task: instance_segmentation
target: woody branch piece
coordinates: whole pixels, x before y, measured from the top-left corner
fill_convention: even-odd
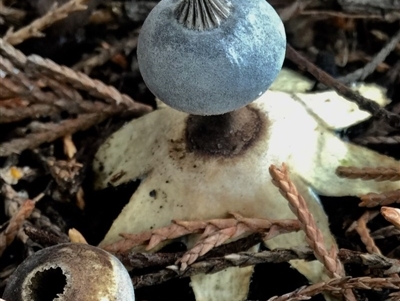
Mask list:
[[[12,154],[19,153],[27,149],[33,149],[46,142],[51,142],[68,134],[74,133],[78,131],[85,130],[92,126],[101,122],[108,118],[112,112],[108,113],[101,113],[81,114],[75,119],[68,119],[56,124],[57,123],[50,123],[46,125],[48,130],[31,133],[22,138],[19,138],[0,144],[0,157],[8,156]],[[117,109],[119,112],[120,108]]]
[[[235,213],[234,218],[228,219],[216,219],[205,221],[173,221],[172,225],[149,231],[144,232],[137,234],[121,234],[124,239],[103,247],[106,250],[115,253],[123,253],[128,251],[134,247],[148,242],[147,250],[149,250],[153,248],[163,241],[177,238],[186,235],[194,233],[199,233],[203,232],[203,238],[215,233],[220,230],[229,229],[229,230],[236,229],[241,231],[254,232],[267,231],[271,229],[283,228],[288,229],[291,231],[298,231],[300,226],[297,220],[274,220],[260,219],[244,218]]]
[[[332,277],[337,277],[345,275],[344,269],[337,257],[337,250],[330,252],[326,249],[321,231],[319,230],[313,217],[309,211],[303,197],[298,192],[295,186],[289,178],[288,172],[284,163],[280,169],[273,165],[270,166],[269,171],[272,177],[273,184],[278,187],[282,195],[288,200],[290,209],[296,215],[300,222],[302,230],[306,233],[306,238],[307,242],[314,251],[316,257],[326,268]]]
[[[36,202],[37,202],[45,195],[42,193],[32,200],[28,199],[23,202],[15,214],[11,218],[8,223],[8,225],[6,229],[0,233],[0,257],[6,249],[14,240],[21,229],[26,219],[30,216],[33,211],[35,207]],[[4,186],[3,189],[7,189]]]
[[[174,265],[177,260],[183,256],[185,252],[167,253],[144,253],[131,251],[127,254],[115,254],[125,265],[133,270],[139,270],[151,267],[165,267]],[[255,233],[229,243],[217,247],[213,249],[203,258],[203,262],[211,258],[223,257],[227,254],[234,254],[242,251],[247,250],[263,241],[262,234],[258,233]]]
[[[299,223],[295,223],[290,220],[273,221],[271,220],[252,218],[245,218],[236,213],[231,213],[235,216],[236,223],[232,225],[225,224],[223,219],[221,225],[213,224],[206,227],[202,236],[196,244],[179,259],[176,263],[181,265],[180,269],[183,271],[190,265],[196,261],[199,257],[204,255],[212,249],[221,245],[227,241],[239,238],[240,237],[245,234],[265,232],[264,238],[265,240],[270,239],[280,234],[287,233],[299,230]]]
[[[282,164],[281,170],[273,165],[270,166],[269,171],[271,175],[273,184],[278,187],[280,192],[289,203],[290,210],[298,217],[302,229],[306,235],[306,240],[309,245],[314,251],[316,257],[324,266],[329,274],[332,278],[343,277],[345,276],[345,270],[343,265],[338,258],[338,250],[333,246],[329,252],[326,248],[322,233],[317,226],[314,218],[309,210],[303,197],[298,192],[296,187],[289,177],[289,173],[285,164]],[[357,301],[353,293],[349,288],[343,291],[344,298],[349,301]]]
[[[365,245],[369,253],[374,253],[381,254],[380,250],[379,250],[370,234],[370,231],[367,226],[367,222],[371,220],[375,217],[376,217],[379,212],[377,211],[373,212],[367,211],[357,220],[356,225],[356,230],[358,234],[359,234],[362,241]]]
[[[400,190],[393,190],[395,191],[390,191],[378,194],[379,193],[370,193],[359,196],[362,202],[358,205],[361,207],[366,207],[370,208],[378,206],[386,206],[391,204],[398,203],[400,202]]]
[[[102,65],[112,58],[112,57],[121,52],[129,53],[137,47],[138,35],[140,28],[132,32],[128,37],[118,41],[106,48],[101,48],[98,53],[89,57],[84,59],[78,63],[73,66],[72,65],[72,69],[76,71],[81,71],[86,74],[90,74],[93,69],[94,68]]]
[[[117,105],[122,104],[129,108],[137,107],[140,106],[148,108],[150,107],[134,102],[127,94],[121,94],[118,90],[111,86],[106,85],[101,81],[92,79],[85,74],[80,72],[76,72],[68,67],[59,65],[50,60],[41,57],[36,55],[29,55],[27,63],[27,71],[37,75],[40,74],[44,74],[50,77],[53,77],[60,82],[68,84],[78,90],[82,90],[87,92],[94,97],[102,99],[109,103],[116,103]]]
[[[40,56],[34,55],[27,57],[24,54],[2,39],[0,39],[0,54],[4,58],[0,61],[3,62],[7,59],[13,64],[8,63],[8,67],[4,70],[9,76],[31,78],[44,77],[47,84],[55,91],[61,90],[59,93],[63,93],[64,97],[69,94],[74,90],[87,92],[96,98],[104,100],[110,104],[115,105],[121,105],[133,112],[141,112],[146,113],[152,110],[150,106],[136,102],[127,95],[121,93],[113,87],[109,86],[98,80],[95,80],[80,72],[76,72],[69,68],[64,66],[60,66],[51,60],[41,58]],[[13,65],[20,70],[16,73],[14,73]],[[42,99],[43,93],[36,98]],[[68,93],[66,93],[68,88]]]
[[[42,32],[42,31],[57,21],[66,18],[71,12],[83,10],[87,8],[86,4],[87,0],[72,0],[59,7],[54,7],[48,11],[45,15],[40,18],[35,20],[31,23],[15,32],[8,32],[3,39],[12,45],[16,45],[21,43],[25,40],[34,37],[41,37],[45,35]]]
[[[309,286],[305,286],[298,289],[290,293],[283,295],[279,297],[272,297],[267,301],[278,301],[301,300],[309,300],[313,296],[317,295],[323,292],[334,292],[343,291],[349,289],[366,289],[368,290],[375,289],[379,290],[384,288],[391,289],[400,289],[400,278],[395,277],[391,278],[380,278],[362,277],[356,278],[344,277],[342,278],[335,278],[329,281],[325,282],[317,283]]]
[[[400,169],[394,166],[390,168],[384,167],[378,167],[374,168],[368,167],[363,168],[338,166],[336,173],[340,178],[341,177],[352,179],[372,180],[379,181],[396,181],[400,180]]]
[[[384,118],[395,125],[400,127],[400,116],[392,113],[382,108],[376,103],[368,99],[353,91],[345,85],[335,79],[327,73],[322,70],[301,55],[293,48],[289,45],[287,45],[286,58],[294,63],[314,76],[320,82],[336,91],[340,95],[357,104],[360,109],[369,112],[373,115],[380,118]]]
[[[146,253],[135,253],[130,256],[131,261],[123,260],[133,268],[151,262],[155,263],[159,266],[168,266],[159,271],[138,276],[134,276],[132,280],[136,288],[148,286],[156,285],[175,278],[182,278],[204,273],[211,274],[230,267],[243,267],[266,263],[277,263],[288,262],[295,259],[300,259],[308,261],[316,259],[312,249],[306,248],[277,249],[269,251],[263,251],[258,253],[248,252],[242,252],[216,257],[214,254],[218,247],[210,252],[205,259],[192,264],[185,271],[181,271],[177,266],[172,265],[176,254],[168,253],[156,253],[152,254]],[[400,264],[399,260],[388,258],[379,254],[368,254],[345,249],[341,249],[338,255],[342,262],[348,264],[356,264],[364,266],[372,270],[384,270],[384,275],[388,275],[400,272]],[[139,269],[149,267],[147,266],[140,266]]]

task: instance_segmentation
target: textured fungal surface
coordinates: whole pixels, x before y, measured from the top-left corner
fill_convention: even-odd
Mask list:
[[[61,244],[41,250],[26,259],[16,270],[11,276],[4,292],[3,298],[8,301],[50,301],[54,300],[61,301],[83,300],[88,301],[110,300],[117,301],[135,301],[132,283],[128,273],[120,261],[109,253],[99,248],[84,244],[70,244]]]
[[[219,26],[205,30],[198,30],[187,28],[176,16],[176,10],[188,1],[176,0],[162,0],[152,11],[147,18],[141,30],[137,50],[139,66],[144,80],[149,89],[161,100],[170,106],[178,110],[197,115],[213,115],[222,114],[242,107],[255,100],[267,90],[281,69],[285,54],[286,40],[283,24],[274,9],[265,0],[243,1],[239,0],[223,1],[207,1],[217,3],[228,2],[230,11],[226,19],[220,20]],[[189,1],[186,5],[191,3],[200,1]]]

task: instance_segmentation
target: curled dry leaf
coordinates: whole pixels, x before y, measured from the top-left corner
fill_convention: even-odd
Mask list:
[[[83,235],[76,229],[75,228],[71,228],[70,230],[69,228],[68,235],[69,237],[71,242],[74,243],[80,243],[87,244],[87,242]]]
[[[280,165],[285,162],[290,170],[292,180],[305,200],[321,231],[328,250],[335,244],[329,230],[327,219],[313,190],[321,195],[334,196],[359,195],[374,191],[378,193],[400,188],[400,182],[367,182],[360,180],[351,181],[337,176],[335,172],[337,166],[392,167],[399,163],[395,160],[359,146],[348,143],[336,136],[333,130],[351,125],[368,118],[369,113],[357,114],[352,112],[360,110],[346,105],[347,101],[333,92],[313,93],[279,92],[272,88],[247,108],[258,116],[258,132],[247,147],[237,153],[228,156],[205,153],[189,147],[192,142],[187,137],[189,115],[164,106],[148,115],[132,121],[111,136],[100,148],[93,165],[96,176],[95,188],[102,189],[110,185],[115,186],[137,179],[142,180],[140,185],[111,227],[101,245],[110,244],[120,239],[119,233],[131,233],[136,234],[169,225],[172,219],[189,220],[224,218],[230,210],[247,217],[270,219],[295,219],[286,201],[272,183],[267,169],[271,164]],[[197,301],[216,300],[242,301],[247,297],[252,267],[240,268],[230,268],[213,275],[197,275],[192,278],[192,285]],[[329,278],[319,261],[306,262],[295,260],[290,263],[314,283]],[[303,232],[282,234],[265,242],[269,248],[287,248],[307,245]],[[330,110],[313,110],[313,105],[308,105],[308,100],[321,94],[321,103],[327,100],[336,103]],[[193,247],[196,241],[191,235],[186,242],[189,248]],[[331,116],[343,116],[344,123],[333,122]],[[214,287],[224,287],[224,290],[215,290]]]
[[[385,219],[391,223],[396,227],[399,229],[400,229],[400,209],[388,207],[382,207],[381,209],[381,213]]]
[[[67,155],[68,159],[72,159],[75,155],[77,151],[76,147],[72,139],[72,135],[71,134],[67,134],[67,135],[63,137],[63,141],[64,153]]]

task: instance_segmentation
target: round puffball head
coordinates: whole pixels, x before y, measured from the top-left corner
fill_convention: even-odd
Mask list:
[[[227,18],[217,27],[210,29],[202,30],[190,29],[179,23],[174,13],[177,6],[182,0],[162,0],[150,13],[144,23],[139,36],[137,53],[140,72],[147,86],[154,95],[169,106],[184,112],[197,115],[214,115],[223,114],[240,108],[250,103],[261,96],[270,86],[280,71],[284,60],[286,48],[286,38],[283,24],[276,12],[265,0],[230,0],[231,12]]]
[[[119,260],[109,253],[97,247],[84,244],[66,243],[43,249],[30,256],[23,262],[19,266],[9,278],[3,296],[6,301],[75,301],[79,300],[92,301],[108,300],[117,301],[135,301],[134,291],[131,279],[127,271]]]

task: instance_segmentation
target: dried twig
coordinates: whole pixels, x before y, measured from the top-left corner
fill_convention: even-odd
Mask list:
[[[158,284],[174,278],[183,278],[193,276],[199,274],[211,274],[216,273],[229,267],[245,267],[260,263],[274,262],[275,263],[286,262],[293,259],[302,259],[311,260],[315,259],[311,250],[306,251],[297,249],[283,250],[276,249],[271,251],[266,251],[259,253],[247,253],[247,252],[225,256],[217,258],[209,258],[206,260],[194,263],[188,267],[183,271],[177,266],[173,265],[157,272],[133,277],[132,280],[135,287],[136,288]]]
[[[338,258],[338,251],[336,247],[332,246],[330,251],[327,250],[324,241],[322,233],[317,226],[315,221],[311,213],[308,209],[307,205],[303,197],[298,192],[293,182],[290,180],[288,171],[285,164],[282,164],[281,170],[273,165],[270,166],[269,171],[271,175],[273,184],[278,187],[280,192],[289,203],[289,206],[292,212],[296,215],[300,222],[302,230],[306,233],[306,240],[309,245],[314,251],[316,257],[324,266],[332,278],[335,277],[345,276],[345,272],[344,267]],[[356,301],[356,299],[352,291],[350,290],[344,290],[343,294],[346,300]]]
[[[138,270],[146,268],[159,266],[160,267],[165,267],[170,265],[174,265],[177,260],[183,256],[185,252],[165,253],[141,253],[131,252],[128,254],[116,254],[117,257],[123,262],[125,266],[132,268],[134,270]],[[219,246],[213,249],[202,258],[202,260],[206,260],[210,258],[222,257],[228,254],[236,253],[250,249],[253,246],[262,242],[262,235],[258,234],[252,234],[240,239],[236,240],[236,241]]]
[[[36,202],[40,200],[45,194],[41,193],[35,199],[31,200],[29,199],[23,202],[23,203],[15,214],[11,218],[7,227],[4,231],[0,233],[0,257],[6,249],[14,240],[21,228],[25,220],[30,216],[33,211],[35,207]]]
[[[385,33],[379,30],[371,30],[371,34],[379,40],[384,41],[386,42],[390,40],[390,37]],[[400,55],[400,41],[396,46],[394,50],[395,53],[399,55]]]
[[[381,20],[385,17],[379,14],[357,14],[347,13],[340,11],[334,11],[318,9],[319,10],[313,10],[309,9],[311,10],[305,10],[301,12],[301,15],[314,15],[332,17],[336,17],[350,19],[374,19]]]
[[[87,101],[82,99],[81,95],[74,90],[62,85],[53,80],[42,76],[42,79],[56,92],[44,92],[38,87],[36,83],[27,78],[22,72],[15,74],[11,74],[10,78],[3,78],[0,83],[0,87],[6,87],[25,99],[29,100],[32,103],[27,107],[7,109],[8,108],[0,108],[0,123],[4,123],[16,121],[31,117],[44,116],[50,116],[58,114],[62,110],[73,114],[86,113],[117,113],[125,110],[121,107],[119,112],[116,108],[119,107],[115,104],[107,104],[97,101]],[[142,114],[149,111],[148,106],[142,105],[136,106],[136,103],[127,110],[132,113]],[[0,66],[4,66],[9,62],[0,56]]]
[[[343,83],[349,83],[360,80],[365,80],[366,77],[374,72],[377,66],[384,61],[387,57],[396,47],[400,41],[400,31],[398,31],[387,44],[383,47],[379,53],[377,53],[373,60],[367,64],[363,67],[339,79]]]
[[[119,92],[118,90],[111,86],[106,85],[101,81],[92,79],[85,74],[80,72],[76,72],[68,67],[59,65],[50,60],[41,57],[36,55],[29,55],[27,63],[27,71],[37,75],[39,74],[48,76],[54,78],[60,82],[69,84],[76,89],[85,91],[93,96],[104,100],[110,103],[123,104],[129,108],[136,107],[145,107],[149,110],[149,107],[135,102],[128,96]]]
[[[15,109],[9,109],[0,107],[0,123],[7,123],[14,122],[30,118],[35,118],[47,116],[54,116],[60,113],[60,109],[56,107],[50,105],[42,104],[33,104],[35,105],[30,105],[26,107],[22,107]],[[1,82],[0,86],[2,86]]]
[[[365,245],[369,253],[374,253],[381,254],[380,250],[379,250],[370,234],[370,230],[367,227],[367,222],[371,220],[379,214],[379,211],[369,212],[371,211],[366,211],[356,222],[356,230],[358,234],[359,234],[362,241]]]
[[[277,263],[288,262],[295,259],[299,259],[311,261],[316,259],[313,250],[306,248],[276,249],[269,251],[263,251],[258,253],[248,252],[243,252],[214,257],[212,253],[218,249],[218,247],[210,252],[205,259],[190,265],[185,271],[181,271],[178,266],[171,266],[156,272],[132,277],[133,284],[137,288],[159,284],[174,278],[184,278],[204,273],[209,274],[215,273],[230,267],[243,267],[266,263]],[[366,254],[345,249],[341,249],[338,255],[342,262],[348,264],[357,264],[375,270],[383,269],[386,276],[400,271],[400,261],[377,254]],[[133,259],[138,259],[132,263],[142,264],[142,261],[146,262],[151,262],[161,266],[166,266],[173,262],[175,253],[148,254],[150,253],[133,254]]]
[[[345,85],[340,82],[316,66],[308,60],[302,56],[295,50],[289,45],[287,47],[286,58],[287,58],[294,63],[300,67],[298,68],[304,69],[310,73],[319,81],[325,85],[328,86],[334,90],[340,95],[351,101],[355,102],[360,109],[368,112],[377,117],[386,119],[390,122],[397,126],[400,126],[400,116],[392,113],[382,108],[376,103],[368,99],[353,91]]]
[[[298,192],[295,186],[289,178],[288,172],[284,163],[280,169],[272,165],[269,169],[272,179],[273,184],[279,188],[281,194],[286,198],[289,203],[289,207],[299,220],[303,231],[305,232],[307,242],[314,251],[317,259],[322,262],[332,277],[344,276],[344,269],[337,257],[337,250],[329,252],[328,251],[325,246],[323,236],[321,232],[318,228],[312,215],[308,209],[305,200]]]
[[[0,55],[1,55],[10,60],[17,68],[22,69],[23,69],[25,64],[26,64],[27,59],[25,55],[10,44],[5,41],[4,39],[0,38]]]
[[[19,209],[17,213],[10,219],[9,224],[5,231],[0,233],[0,257],[6,249],[14,240],[18,232],[21,228],[23,223],[27,217],[31,214],[35,206],[35,202],[31,200],[26,200]]]
[[[118,53],[124,51],[125,53],[129,53],[137,47],[137,41],[138,35],[140,28],[133,32],[130,36],[117,42],[112,44],[109,48],[100,48],[99,53],[98,53],[83,60],[73,66],[72,69],[76,71],[82,71],[86,74],[90,74],[94,67],[100,66],[104,64],[114,56]]]
[[[29,134],[22,138],[17,138],[11,141],[0,144],[0,157],[5,157],[16,153],[20,153],[24,150],[29,149],[33,149],[46,142],[51,142],[68,134],[70,134],[90,128],[90,127],[103,121],[108,118],[109,114],[94,113],[90,114],[81,114],[75,119],[71,119],[65,120],[57,124],[53,123],[46,124],[47,130]],[[120,111],[122,109],[119,108],[116,110]]]
[[[71,12],[83,10],[87,8],[86,4],[87,0],[71,0],[58,8],[54,8],[48,11],[45,15],[26,26],[22,28],[15,32],[8,32],[3,39],[12,45],[15,45],[23,42],[23,41],[32,37],[41,37],[44,35],[41,31],[45,29],[57,21],[66,18]]]
[[[318,295],[323,292],[337,292],[349,289],[375,289],[379,290],[383,288],[392,289],[400,289],[400,278],[395,277],[389,278],[382,278],[360,277],[358,278],[344,277],[342,278],[335,278],[325,282],[316,283],[309,286],[304,286],[290,293],[283,295],[279,297],[273,297],[268,300],[269,301],[309,300],[312,296]]]
[[[381,194],[374,193],[370,193],[363,195],[359,196],[362,202],[358,205],[361,207],[366,207],[370,208],[378,206],[384,206],[400,202],[400,190],[393,190],[395,191],[391,191],[380,193]]]
[[[212,249],[225,243],[226,241],[236,239],[244,234],[257,233],[268,231],[264,238],[265,240],[270,239],[280,234],[291,232],[299,230],[299,224],[297,223],[283,221],[273,222],[263,219],[249,218],[245,218],[237,214],[233,214],[237,222],[236,224],[223,226],[209,225],[206,227],[202,236],[196,244],[179,259],[176,263],[181,265],[181,270],[185,270],[187,266],[195,262],[199,257],[204,255]]]
[[[62,243],[66,243],[70,241],[69,240],[68,237],[64,236],[58,236],[52,232],[34,227],[29,225],[24,225],[24,232],[35,242],[46,247],[51,246]]]
[[[120,104],[132,112],[151,112],[151,107],[134,101],[129,96],[122,94],[113,87],[106,85],[98,80],[94,80],[82,73],[76,72],[69,68],[64,66],[60,66],[50,60],[41,58],[40,56],[34,55],[27,57],[2,39],[0,39],[0,57],[1,68],[6,72],[10,79],[4,78],[7,82],[3,81],[2,85],[18,95],[22,95],[35,102],[50,104],[66,109],[68,106],[81,108],[84,112],[102,112],[115,109],[100,103],[83,102],[81,95],[75,90],[82,90],[115,106]],[[36,78],[40,76],[41,80],[53,89],[54,93],[45,93],[41,91],[37,84],[30,79],[29,76]],[[59,100],[60,96],[64,98],[64,102]],[[21,72],[16,72],[15,68],[19,68]],[[72,88],[67,85],[72,85]]]
[[[400,180],[400,169],[396,167],[390,167],[392,168],[384,167],[378,167],[374,168],[370,167],[359,168],[355,167],[349,167],[339,166],[336,171],[336,174],[340,177],[354,179],[370,180],[379,181],[396,181]]]
[[[0,16],[3,16],[6,20],[9,19],[14,20],[12,21],[16,22],[20,21],[25,18],[27,14],[24,10],[19,9],[10,7],[6,5],[5,5],[3,0],[0,0]]]
[[[217,232],[219,230],[236,228],[238,231],[257,232],[284,228],[296,231],[300,229],[300,226],[297,220],[275,220],[259,219],[243,218],[239,215],[235,213],[234,218],[228,219],[216,219],[204,221],[173,221],[172,225],[160,228],[150,231],[143,232],[138,234],[128,234],[124,233],[120,234],[124,239],[108,245],[102,246],[104,249],[113,253],[123,253],[128,251],[134,247],[148,242],[147,250],[149,250],[166,240],[174,239],[185,235],[202,232],[206,233],[205,238],[208,234]]]
[[[380,239],[384,239],[388,238],[392,236],[396,236],[400,235],[400,229],[398,229],[392,225],[390,226],[384,227],[377,230],[372,233],[371,232],[371,237],[375,240]]]

